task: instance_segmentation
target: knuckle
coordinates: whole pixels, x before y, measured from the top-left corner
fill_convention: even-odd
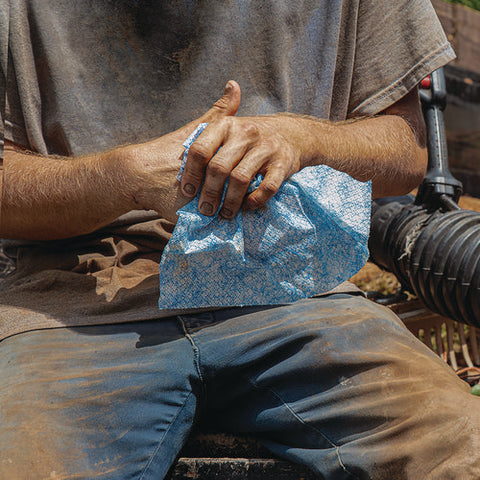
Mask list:
[[[228,105],[227,100],[222,97],[214,103],[213,107],[218,110],[226,110]]]
[[[225,177],[225,179],[228,175],[228,170],[227,168],[221,161],[217,160],[214,160],[210,161],[207,167],[207,174],[213,177]]]
[[[234,212],[238,211],[239,207],[240,207],[241,201],[234,201],[236,200],[226,198],[223,204],[223,209],[229,211],[233,213]]]
[[[191,146],[190,148],[188,157],[194,161],[196,162],[200,162],[204,163],[207,158],[209,153],[207,147],[204,145],[200,143],[194,142]]]
[[[269,152],[274,148],[275,144],[275,140],[274,140],[270,137],[264,137],[261,142],[260,144],[263,149],[268,152]]]
[[[221,98],[216,101],[213,105],[213,110],[220,114],[221,114],[221,116],[225,115],[229,111],[231,107],[231,103],[229,99],[224,96],[221,97]],[[222,118],[217,117],[219,122]]]
[[[262,147],[268,156],[269,157],[275,156],[276,158],[279,154],[281,155],[284,149],[284,146],[280,140],[276,136],[267,137],[262,139]]]
[[[262,182],[262,183],[259,188],[260,188],[263,193],[268,197],[270,197],[274,195],[278,190],[279,189],[279,185],[278,185],[274,182],[266,180],[267,181]]]
[[[207,198],[205,199],[211,200],[215,199],[219,196],[220,192],[217,190],[213,188],[208,186],[204,186],[204,187],[202,190],[202,198]]]
[[[248,200],[248,205],[249,209],[255,210],[260,208],[264,206],[265,202],[261,200],[258,196],[250,196]]]
[[[185,171],[182,178],[185,182],[188,182],[193,183],[197,185],[201,183],[203,179],[203,172],[198,172],[190,170],[189,171],[185,170]]]
[[[230,176],[230,180],[231,182],[241,186],[248,186],[251,180],[251,175],[250,175],[244,170],[237,169],[232,172]]]
[[[223,208],[230,209],[228,210],[233,210],[238,209],[239,205],[240,207],[241,200],[236,199],[230,195],[227,194],[224,200],[223,204]]]
[[[257,125],[253,122],[248,122],[243,124],[242,129],[243,127],[243,132],[246,137],[252,139],[257,139],[259,136],[259,129]]]
[[[281,141],[278,137],[272,137],[268,139],[268,145],[269,149],[275,151],[279,150],[282,146],[282,142]]]

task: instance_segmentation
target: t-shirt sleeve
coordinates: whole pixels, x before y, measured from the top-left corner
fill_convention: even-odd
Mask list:
[[[360,0],[357,25],[357,33],[351,92],[349,106],[349,116],[377,114],[401,98],[430,73],[456,57],[447,39],[430,1],[426,0]]]

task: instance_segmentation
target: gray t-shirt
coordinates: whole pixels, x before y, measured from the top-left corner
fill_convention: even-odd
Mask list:
[[[400,99],[426,75],[455,57],[444,35],[430,2],[426,0],[277,0],[221,2],[211,0],[166,2],[119,0],[17,0],[1,15],[8,18],[8,49],[0,35],[0,65],[6,76],[6,100],[3,115],[5,137],[41,154],[76,155],[103,150],[120,144],[145,141],[176,129],[205,112],[220,95],[227,80],[236,79],[243,90],[239,116],[283,112],[307,114],[330,120],[343,120],[351,116],[376,114]],[[0,337],[31,329],[149,319],[161,316],[156,304],[158,289],[158,260],[174,226],[150,212],[133,212],[103,230],[78,238],[16,248],[17,270],[0,284]]]

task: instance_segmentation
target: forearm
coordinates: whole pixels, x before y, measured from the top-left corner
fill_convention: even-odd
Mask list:
[[[6,147],[4,152],[3,177],[0,223],[0,237],[44,240],[64,238],[88,233],[107,224],[118,216],[128,211],[133,203],[128,191],[123,188],[126,182],[122,175],[121,169],[115,168],[115,152],[75,158],[58,158],[44,157]]]
[[[210,122],[236,113],[240,102],[240,88],[236,82],[228,82],[221,98],[199,118],[173,132],[148,142],[119,147],[110,151],[76,158],[60,158],[44,157],[27,152],[7,142],[4,153],[2,197],[0,207],[0,238],[51,240],[86,234],[106,225],[122,214],[135,209],[154,210],[168,220],[175,221],[177,210],[190,200],[181,194],[180,183],[176,179],[184,149],[182,144],[189,134],[202,122]]]
[[[376,117],[360,119],[358,121],[315,125],[315,121],[309,120],[310,124],[308,129],[311,133],[308,148],[302,159],[302,165],[309,165],[325,164],[337,170],[344,171],[354,178],[363,181],[372,180],[373,197],[400,195],[407,193],[417,186],[424,176],[427,158],[426,149],[412,128],[402,117],[395,115],[381,115]]]
[[[325,164],[337,170],[342,171],[361,181],[372,180],[373,197],[405,194],[418,185],[423,177],[427,162],[427,154],[425,146],[425,128],[417,90],[415,89],[377,116],[339,122],[328,122],[311,117],[291,114],[279,114],[270,116],[225,118],[218,122],[210,124],[190,148],[186,166],[182,178],[182,190],[185,196],[195,196],[200,189],[199,207],[202,214],[211,215],[217,211],[222,197],[225,181],[229,180],[220,215],[231,219],[240,208],[251,210],[263,207],[278,190],[283,182],[299,170],[308,166]],[[250,182],[258,172],[265,176],[259,187],[253,193],[247,193]]]

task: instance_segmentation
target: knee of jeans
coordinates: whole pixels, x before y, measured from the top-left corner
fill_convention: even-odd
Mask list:
[[[285,338],[303,337],[306,345],[311,345],[311,353],[323,356],[329,355],[362,354],[366,359],[370,353],[383,352],[391,348],[392,341],[410,342],[413,337],[398,318],[387,308],[376,305],[362,297],[352,296],[346,299],[317,299],[306,307],[297,310],[295,314],[287,318],[283,326]]]

